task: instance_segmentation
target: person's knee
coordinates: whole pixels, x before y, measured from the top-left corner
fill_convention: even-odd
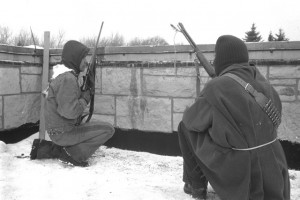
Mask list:
[[[111,125],[109,125],[111,124],[107,125],[107,134],[110,139],[114,134],[115,132],[115,128]]]
[[[181,121],[178,126],[178,134],[182,134],[183,130],[185,129],[185,125],[184,125],[183,121]]]

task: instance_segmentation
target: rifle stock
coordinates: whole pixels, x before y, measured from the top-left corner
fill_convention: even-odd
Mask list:
[[[178,26],[179,30],[177,29],[172,25],[171,26],[183,34],[194,50],[197,58],[203,66],[206,71],[211,78],[215,77],[216,75],[214,68],[210,63],[205,57],[195,43],[188,33],[184,27],[182,23],[178,23]]]

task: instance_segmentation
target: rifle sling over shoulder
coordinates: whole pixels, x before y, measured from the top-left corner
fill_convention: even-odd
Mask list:
[[[281,122],[281,115],[280,113],[272,102],[270,98],[269,100],[263,93],[259,92],[256,91],[252,86],[252,85],[244,81],[244,80],[237,76],[231,73],[227,73],[221,76],[223,76],[230,77],[238,83],[252,96],[262,109],[268,116],[271,120],[276,129],[277,128]]]

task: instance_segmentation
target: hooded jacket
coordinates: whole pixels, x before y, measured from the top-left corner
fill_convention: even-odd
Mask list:
[[[46,130],[51,133],[62,133],[66,131],[70,131],[75,125],[79,116],[81,116],[87,105],[86,101],[81,97],[81,92],[80,88],[78,84],[77,77],[80,71],[79,67],[82,59],[87,55],[89,49],[82,44],[76,41],[68,41],[65,45],[63,49],[62,56],[62,61],[65,66],[73,70],[74,71],[69,72],[65,72],[59,75],[50,83],[48,88],[48,92],[45,103],[45,112]]]

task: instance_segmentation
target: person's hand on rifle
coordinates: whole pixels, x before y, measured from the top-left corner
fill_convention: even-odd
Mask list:
[[[81,95],[81,99],[82,97],[86,102],[88,105],[91,100],[91,93],[89,89],[85,91],[82,91]]]

